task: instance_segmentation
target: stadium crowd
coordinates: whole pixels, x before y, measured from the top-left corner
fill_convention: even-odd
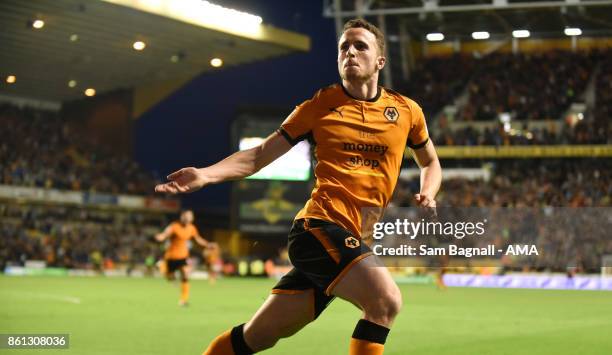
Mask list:
[[[451,57],[433,57],[419,62],[413,71],[408,81],[404,82],[400,82],[396,85],[398,91],[407,95],[416,101],[422,107],[426,117],[432,117],[446,105],[451,103],[464,89],[467,84],[476,62],[473,58],[462,55],[454,55]]]
[[[118,263],[130,266],[150,263],[147,258],[157,260],[162,252],[161,245],[153,240],[152,236],[159,231],[159,226],[167,223],[168,219],[164,214],[101,210],[51,205],[33,205],[9,203],[0,203],[0,266],[3,270],[7,263],[22,265],[28,260],[44,260],[48,266],[75,268],[93,268],[98,270],[109,268]]]
[[[0,125],[11,128],[0,130],[0,184],[112,193],[151,195],[157,180],[130,158],[113,154],[99,145],[95,145],[75,132],[72,126],[58,113],[27,108],[21,108],[8,104],[0,104]]]
[[[480,59],[468,85],[469,101],[461,114],[461,120],[496,120],[500,112],[508,112],[516,120],[527,120],[559,119],[570,104],[579,98],[588,83],[593,69],[601,59],[599,51],[584,52],[548,51],[540,53],[522,53],[512,54],[494,53]]]
[[[496,146],[519,145],[549,145],[568,144],[572,145],[589,144],[612,144],[612,126],[609,121],[581,120],[574,122],[565,121],[559,130],[552,126],[529,129],[525,123],[521,129],[506,130],[501,123],[479,130],[469,125],[465,127],[456,129],[450,129],[443,116],[438,122],[439,128],[433,132],[433,141],[439,146],[466,146],[489,145]]]
[[[596,86],[595,106],[593,109],[593,121],[582,129],[584,135],[588,136],[592,132],[596,132],[596,134],[603,137],[607,137],[608,143],[610,142],[610,137],[612,137],[612,82],[612,50],[601,62],[597,75]]]
[[[486,208],[492,211],[505,211],[512,216],[523,212],[533,215],[539,223],[528,224],[521,220],[503,224],[504,230],[499,230],[499,239],[495,241],[500,247],[516,241],[536,241],[543,253],[539,257],[511,260],[509,267],[520,270],[554,271],[563,272],[570,266],[578,266],[580,271],[599,272],[602,255],[612,254],[612,241],[607,230],[602,230],[608,222],[606,212],[612,205],[612,159],[548,159],[544,160],[506,160],[492,164],[492,175],[490,180],[457,178],[445,180],[437,200],[440,207]],[[411,191],[418,191],[419,178],[399,183],[393,205],[397,207],[410,207],[414,205]],[[481,241],[483,245],[492,241],[488,239]],[[546,214],[554,212],[555,216],[550,217]]]
[[[128,212],[60,206],[30,205],[5,202],[0,205],[0,268],[8,263],[22,264],[27,260],[45,260],[48,265],[75,268],[93,268],[108,267],[114,264],[133,265],[147,265],[161,255],[161,246],[150,238],[169,222],[168,216],[158,213]],[[547,159],[543,160],[506,160],[492,164],[492,176],[488,181],[457,178],[445,180],[437,200],[440,207],[470,207],[544,210],[551,207],[612,207],[612,161],[603,159],[582,160],[564,159]],[[538,237],[540,245],[548,251],[543,256],[529,260],[515,260],[515,267],[561,271],[572,262],[581,263],[584,270],[595,271],[605,253],[612,254],[612,242],[607,238],[585,242],[585,236],[579,237],[568,235],[571,225],[549,223],[553,228],[545,228]],[[392,206],[409,207],[413,205],[412,192],[418,191],[418,178],[398,183]],[[589,210],[581,208],[574,211],[584,217]],[[598,220],[584,222],[586,226],[598,226]],[[575,216],[560,219],[561,222],[571,222]],[[589,233],[590,237],[603,234]],[[515,231],[519,236],[527,234]],[[500,234],[511,234],[510,230]]]
[[[608,144],[612,139],[612,126],[610,122],[610,78],[612,50],[596,50],[575,52],[555,50],[539,53],[495,53],[477,58],[464,55],[455,55],[451,57],[433,57],[422,60],[412,73],[409,81],[397,84],[397,89],[417,101],[422,107],[430,123],[430,130],[435,131],[434,140],[438,145],[506,145],[563,144]],[[585,101],[585,90],[598,68],[595,83],[596,106],[590,107],[579,119],[564,116],[572,103]],[[448,123],[451,119],[460,122],[476,121],[494,123],[483,129],[476,129],[470,125],[454,128]],[[501,113],[507,114],[512,121],[521,123],[521,129],[508,130],[498,121]],[[446,105],[451,105],[464,94],[467,98],[466,102],[456,104],[458,114],[449,117],[445,113],[439,114]],[[527,123],[536,121],[561,122],[560,126],[529,129]]]

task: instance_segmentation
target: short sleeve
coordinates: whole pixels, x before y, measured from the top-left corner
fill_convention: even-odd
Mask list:
[[[419,105],[413,102],[412,102],[410,106],[412,111],[411,124],[410,130],[408,135],[407,146],[413,149],[418,149],[424,147],[428,141],[429,137],[424,115],[423,111]]]
[[[311,133],[313,122],[316,118],[316,106],[315,99],[308,100],[296,107],[281,125],[278,132],[285,137],[290,144],[294,145],[303,140]]]

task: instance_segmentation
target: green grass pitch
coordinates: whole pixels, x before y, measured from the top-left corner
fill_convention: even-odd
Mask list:
[[[0,333],[70,333],[70,350],[0,350],[0,354],[148,354],[200,354],[211,339],[219,333],[248,319],[267,296],[274,281],[263,279],[225,279],[212,286],[205,281],[192,281],[190,308],[177,307],[179,287],[160,279],[143,278],[15,277],[0,276]],[[401,285],[405,304],[387,341],[385,354],[495,354],[612,354],[612,293],[592,291],[515,290],[452,288],[440,293],[433,285]],[[350,335],[361,313],[346,302],[337,299],[318,320],[291,338],[282,340],[265,354],[346,354]]]

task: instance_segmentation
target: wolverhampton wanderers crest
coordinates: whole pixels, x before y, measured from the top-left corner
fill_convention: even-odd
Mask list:
[[[399,113],[397,109],[394,107],[386,107],[384,111],[384,115],[388,121],[392,122],[396,122],[397,121],[399,117]]]
[[[359,240],[352,236],[348,236],[350,237],[345,238],[345,246],[354,249],[352,248],[356,248],[360,246],[360,244]]]

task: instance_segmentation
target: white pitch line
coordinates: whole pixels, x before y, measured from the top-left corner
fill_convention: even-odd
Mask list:
[[[11,293],[32,298],[34,298],[56,300],[69,303],[76,304],[81,304],[81,299],[77,297],[58,295],[48,294],[44,293],[22,292],[9,292]]]

